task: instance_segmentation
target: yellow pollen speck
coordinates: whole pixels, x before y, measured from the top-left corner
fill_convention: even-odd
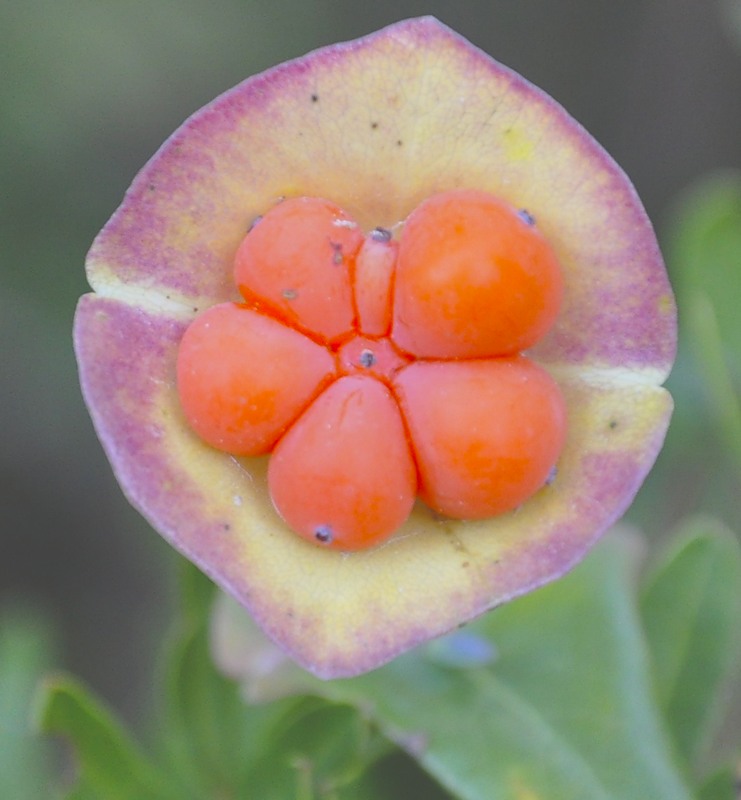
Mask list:
[[[674,305],[673,298],[669,295],[665,294],[660,297],[658,303],[658,309],[659,313],[663,314],[667,314],[673,311]]]
[[[524,161],[528,159],[532,156],[534,149],[534,142],[524,133],[522,129],[515,127],[511,127],[504,130],[503,142],[503,146],[507,156],[511,161]]]

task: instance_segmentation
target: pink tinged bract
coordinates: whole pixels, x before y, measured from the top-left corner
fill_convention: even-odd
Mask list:
[[[676,309],[652,228],[628,179],[597,143],[549,97],[430,17],[402,22],[357,41],[328,47],[249,79],[193,115],[147,164],[91,248],[86,268],[94,293],[81,298],[75,322],[75,342],[84,394],[97,430],[124,492],[160,533],[248,609],[264,630],[300,664],[322,677],[347,676],[375,668],[399,654],[569,570],[630,503],[661,446],[671,411],[671,398],[661,386],[675,357]],[[293,534],[274,512],[267,490],[267,457],[237,458],[207,446],[186,424],[175,386],[177,347],[188,324],[207,306],[239,298],[232,279],[233,256],[252,220],[284,196],[325,196],[366,229],[394,227],[431,193],[456,188],[485,190],[530,213],[558,256],[564,272],[564,303],[555,326],[528,354],[557,380],[567,403],[568,435],[555,478],[515,512],[481,521],[444,520],[418,502],[406,524],[381,548],[349,553],[321,549]]]

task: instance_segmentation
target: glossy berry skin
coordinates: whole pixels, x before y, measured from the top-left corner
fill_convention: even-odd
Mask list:
[[[433,195],[410,214],[397,241],[387,229],[377,229],[364,236],[355,222],[336,205],[321,198],[299,197],[280,202],[255,223],[236,252],[234,276],[245,303],[217,305],[198,317],[183,337],[178,360],[178,383],[183,409],[192,427],[208,444],[239,456],[269,453],[268,488],[276,511],[297,535],[326,549],[350,551],[379,546],[401,527],[411,512],[417,493],[437,513],[460,519],[478,519],[512,511],[539,491],[552,473],[566,439],[566,406],[555,380],[519,351],[532,345],[553,325],[563,294],[561,273],[553,252],[528,215],[483,192],[462,190]]]
[[[320,198],[300,197],[283,200],[256,221],[237,251],[234,271],[235,281],[246,302],[323,341],[331,342],[349,334],[353,328],[355,314],[353,305],[352,278],[356,256],[363,242],[363,235],[357,224],[336,205]]]
[[[391,290],[398,253],[398,242],[390,238],[390,233],[378,229],[367,236],[358,254],[356,261],[354,285],[354,292],[358,318],[358,328],[368,335],[379,336],[387,336],[391,327],[392,305],[392,295]]]
[[[334,374],[334,360],[327,350],[301,334],[268,317],[234,303],[226,303],[211,307],[199,316],[187,329],[180,345],[177,366],[178,389],[182,408],[189,423],[204,441],[216,448],[238,455],[257,455],[269,452],[279,437]]]
[[[554,253],[528,217],[496,197],[480,191],[459,190],[436,194],[419,205],[407,219],[401,236],[395,281],[392,335],[398,346],[415,356],[446,359],[511,355],[531,347],[554,323],[561,304],[563,289],[561,271]]]
[[[566,431],[566,410],[562,395],[555,381],[531,360],[518,356],[509,358],[448,362],[417,362],[398,374],[393,383],[409,430],[420,477],[420,494],[431,507],[441,514],[462,519],[485,518],[515,509],[545,484],[564,446]]]
[[[269,488],[276,508],[292,529],[307,540],[335,549],[353,550],[371,547],[387,539],[408,517],[415,499],[417,484],[416,470],[406,438],[398,405],[387,388],[375,378],[362,376],[344,376],[327,388],[279,442],[270,459],[268,471]]]

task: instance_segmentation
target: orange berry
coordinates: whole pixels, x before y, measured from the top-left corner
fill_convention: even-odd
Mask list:
[[[433,195],[410,213],[401,235],[395,280],[392,337],[401,348],[417,356],[437,358],[481,357],[511,355],[532,346],[551,327],[558,313],[563,292],[561,271],[553,251],[534,226],[529,215],[518,212],[502,200],[481,191],[459,190]]]
[[[391,288],[398,250],[398,243],[391,238],[391,232],[378,228],[367,236],[357,256],[354,287],[359,329],[362,333],[372,336],[387,336],[391,325]]]
[[[321,198],[299,197],[285,200],[275,206],[256,222],[239,247],[235,259],[235,280],[241,294],[248,303],[320,339],[331,341],[341,337],[352,330],[354,322],[352,279],[356,255],[363,242],[363,235],[356,223],[337,206]]]
[[[180,344],[177,363],[177,382],[181,404],[187,420],[200,437],[212,446],[236,455],[255,455],[268,452],[276,440],[334,374],[335,360],[324,347],[269,317],[233,303],[225,303],[210,308],[196,318],[186,331]]]
[[[510,511],[529,499],[547,480],[563,447],[566,430],[565,404],[559,387],[544,370],[525,357],[517,356],[508,358],[451,362],[416,362],[397,374],[393,382],[409,431],[420,478],[420,495],[433,509],[448,516],[462,519],[482,518]]]
[[[276,509],[294,531],[311,542],[342,550],[353,550],[371,547],[387,539],[408,517],[416,495],[416,473],[398,406],[388,389],[373,377],[345,376],[332,383],[311,405],[277,444],[269,462],[268,473],[269,489]]]

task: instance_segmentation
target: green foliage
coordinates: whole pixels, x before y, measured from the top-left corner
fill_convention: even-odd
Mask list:
[[[381,800],[394,796],[475,800],[643,800],[732,800],[732,770],[722,767],[707,775],[709,745],[722,720],[720,699],[738,658],[737,620],[741,601],[741,549],[733,536],[713,520],[697,520],[683,528],[668,555],[656,566],[641,589],[637,583],[637,562],[641,541],[615,530],[567,577],[488,614],[461,632],[411,653],[374,672],[353,679],[324,682],[303,675],[309,693],[257,705],[242,700],[249,678],[241,685],[218,673],[209,650],[208,625],[214,593],[210,583],[187,564],[182,577],[184,614],[166,653],[156,742],[147,756],[109,712],[70,679],[47,680],[40,719],[44,730],[65,735],[74,743],[80,778],[66,800],[150,798],[154,800],[258,797],[262,800]],[[238,624],[252,625],[245,615]]]
[[[208,622],[214,588],[195,568],[184,562],[182,574],[183,613],[172,641],[168,643],[162,674],[162,706],[155,743],[147,752],[132,739],[119,720],[83,687],[69,677],[55,676],[43,682],[38,724],[43,732],[62,735],[72,743],[78,770],[78,782],[65,794],[66,800],[176,800],[190,800],[258,797],[262,800],[280,800],[284,798],[341,800],[340,790],[356,782],[390,747],[354,708],[315,697],[294,697],[259,706],[248,706],[240,699],[240,686],[222,676],[213,665],[208,646]]]
[[[83,782],[72,794],[73,798],[92,796],[104,797],[110,800],[127,800],[144,797],[154,800],[168,800],[177,796],[168,789],[165,778],[141,751],[114,715],[73,679],[61,675],[46,680],[43,687],[43,703],[40,710],[39,725],[44,732],[64,735],[73,743]]]
[[[732,768],[728,767],[720,770],[714,774],[702,785],[698,791],[698,800],[738,800],[738,795],[736,791],[737,782]]]
[[[673,267],[680,309],[682,342],[692,353],[697,371],[711,406],[713,420],[726,448],[735,459],[741,476],[741,403],[738,396],[741,383],[741,316],[738,312],[738,299],[741,295],[741,173],[725,172],[706,178],[686,192],[680,203],[673,235],[670,240],[670,261]]]
[[[36,800],[48,796],[50,773],[49,744],[38,739],[34,732],[29,711],[37,682],[43,670],[47,669],[52,660],[53,645],[48,625],[36,613],[20,608],[7,608],[0,616],[0,797],[15,800]]]
[[[371,755],[371,735],[366,725],[352,709],[305,697],[291,698],[260,706],[247,706],[240,698],[238,685],[222,676],[215,669],[209,652],[205,620],[178,636],[168,658],[164,717],[163,744],[171,770],[182,784],[182,797],[237,797],[254,796],[266,799],[289,797],[301,791],[309,798],[317,787],[337,787],[364,766],[366,756]]]
[[[641,598],[641,611],[651,651],[658,698],[681,756],[693,767],[700,765],[717,731],[724,692],[737,669],[741,631],[737,623],[741,617],[741,559],[737,542],[731,533],[713,519],[689,521],[683,528],[673,549],[649,579]]]
[[[672,760],[659,712],[651,697],[649,665],[635,605],[630,544],[613,535],[568,577],[487,615],[470,628],[494,644],[499,657],[488,667],[444,668],[420,653],[404,657],[383,669],[351,681],[328,684],[327,691],[331,696],[366,705],[387,735],[409,751],[457,797],[476,800],[495,797],[602,800],[608,798],[681,799],[691,796]]]

